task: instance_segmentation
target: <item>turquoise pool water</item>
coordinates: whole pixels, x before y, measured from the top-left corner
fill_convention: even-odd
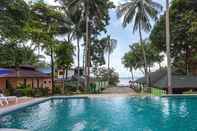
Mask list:
[[[197,131],[197,97],[173,97],[167,98],[133,97],[128,98],[111,98],[77,99],[58,99],[47,101],[43,103],[17,111],[5,116],[0,117],[0,128],[17,128],[28,129],[32,131],[176,131]]]

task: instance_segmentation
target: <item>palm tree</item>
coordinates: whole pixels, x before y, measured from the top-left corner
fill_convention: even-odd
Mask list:
[[[81,17],[85,22],[85,38],[84,36],[85,44],[85,70],[84,68],[85,76],[85,87],[88,87],[89,83],[90,69],[91,62],[90,53],[90,42],[91,44],[90,38],[91,34],[90,29],[90,23],[93,23],[94,20],[98,20],[102,13],[106,13],[102,11],[102,7],[105,6],[105,2],[100,0],[67,0],[68,9],[69,8],[75,8],[75,9],[72,10],[76,10],[77,7],[78,9],[82,9],[82,17]]]
[[[172,82],[171,78],[172,80],[171,71],[172,73],[171,68],[171,63],[170,48],[170,24],[169,20],[170,22],[169,17],[169,0],[166,0],[166,47],[167,47],[166,49],[167,53],[166,51],[167,55],[167,67],[168,81],[168,93],[171,94],[172,94]]]
[[[108,71],[110,68],[110,56],[113,52],[117,46],[117,41],[115,39],[111,39],[110,35],[109,37],[108,35],[107,38],[106,44],[107,44],[105,48],[106,53],[108,53]]]
[[[111,54],[115,49],[117,45],[117,41],[115,39],[111,39],[110,35],[109,37],[108,35],[105,42],[106,42],[105,52],[109,53],[108,54],[108,82],[110,78],[110,56]]]
[[[150,20],[156,20],[157,18],[158,13],[162,10],[162,6],[158,3],[157,3],[152,0],[129,0],[129,1],[125,3],[118,6],[117,14],[118,18],[124,17],[123,20],[123,27],[125,27],[133,21],[134,23],[133,32],[139,31],[140,41],[140,43],[142,48],[144,63],[144,67],[145,71],[146,83],[148,87],[149,85],[149,75],[148,71],[147,66],[146,52],[145,52],[143,40],[142,35],[142,31],[149,32],[151,29],[151,24]]]

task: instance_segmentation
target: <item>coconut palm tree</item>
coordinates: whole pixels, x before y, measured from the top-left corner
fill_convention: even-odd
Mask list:
[[[106,1],[96,0],[67,0],[67,4],[68,8],[72,8],[74,10],[81,9],[82,11],[82,13],[81,17],[85,23],[85,38],[84,36],[85,44],[85,68],[84,70],[86,79],[85,80],[85,87],[88,87],[89,83],[90,69],[91,62],[90,53],[90,48],[91,38],[90,40],[92,28],[90,29],[91,26],[97,26],[99,20],[101,16],[106,13],[103,9],[103,7],[106,8]]]
[[[147,65],[146,52],[145,52],[143,40],[142,35],[142,31],[149,32],[151,29],[151,20],[156,20],[157,18],[158,13],[162,10],[162,6],[158,3],[153,1],[154,0],[129,0],[129,1],[125,3],[118,6],[117,13],[118,18],[124,17],[123,18],[123,24],[122,22],[123,27],[125,27],[129,24],[133,22],[134,22],[133,31],[134,32],[139,31],[140,41],[142,49],[144,62],[144,65],[145,73],[147,87],[149,84],[149,74],[147,69]]]
[[[108,35],[107,38],[106,43],[105,52],[108,53],[108,71],[110,68],[110,56],[113,52],[117,46],[117,41],[115,39],[111,39],[110,35],[109,37]]]
[[[172,82],[171,78],[172,80],[171,71],[172,73],[171,68],[171,63],[170,48],[170,24],[169,20],[170,22],[169,17],[169,0],[166,0],[166,45],[167,49],[166,47],[167,59],[167,67],[168,81],[168,93],[171,94],[172,94],[172,85],[171,80]]]

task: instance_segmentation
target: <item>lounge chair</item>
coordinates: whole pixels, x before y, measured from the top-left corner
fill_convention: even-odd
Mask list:
[[[4,94],[0,94],[0,99],[2,102],[3,104],[3,100],[6,104],[9,104],[10,99],[11,100],[15,100],[16,104],[18,102],[18,98],[15,96],[5,96]]]
[[[0,106],[3,106],[3,103],[0,99]]]

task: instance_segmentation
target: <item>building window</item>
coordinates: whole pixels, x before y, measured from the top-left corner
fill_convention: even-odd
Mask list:
[[[46,82],[48,81],[44,81],[44,84],[48,83]]]

